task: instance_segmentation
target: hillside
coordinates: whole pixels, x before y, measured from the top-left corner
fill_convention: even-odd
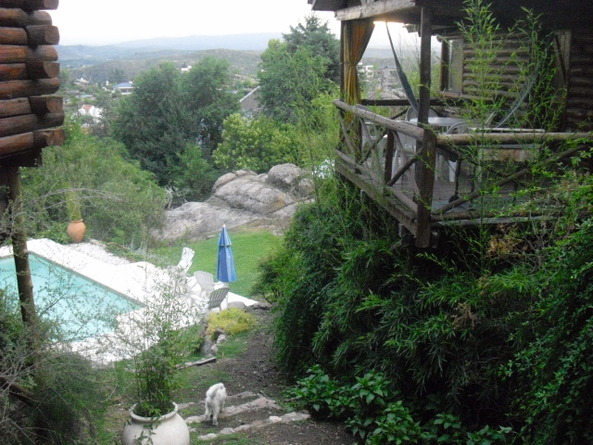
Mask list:
[[[260,33],[216,36],[191,36],[180,38],[156,38],[102,46],[68,45],[57,46],[61,66],[70,71],[75,78],[82,77],[94,83],[107,81],[115,71],[122,72],[127,79],[132,79],[139,73],[156,66],[165,61],[171,62],[179,66],[192,65],[205,56],[210,56],[229,61],[232,72],[252,77],[257,73],[261,53],[267,48],[268,42],[272,39],[282,39],[282,34]],[[380,66],[393,66],[393,59],[390,50],[369,48],[362,63]]]
[[[88,55],[86,59],[82,57],[76,60],[69,61],[61,59],[62,66],[68,69],[75,78],[84,78],[93,83],[103,83],[110,79],[112,72],[121,71],[126,79],[133,79],[140,73],[165,62],[171,62],[180,67],[188,65],[193,65],[201,59],[207,56],[211,56],[228,61],[231,68],[231,72],[252,77],[256,74],[260,60],[261,51],[244,51],[220,49],[214,50],[192,51],[182,51],[178,50],[147,52],[132,54],[127,58],[123,56],[104,61],[99,61]],[[82,65],[82,60],[88,62]]]

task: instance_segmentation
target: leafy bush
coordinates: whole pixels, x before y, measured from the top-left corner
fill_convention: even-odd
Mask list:
[[[67,126],[67,140],[65,146],[49,147],[44,150],[43,165],[37,168],[23,169],[23,200],[27,216],[27,234],[33,237],[48,237],[57,241],[66,241],[65,228],[68,221],[68,196],[75,193],[79,201],[81,214],[87,225],[89,235],[97,239],[115,242],[136,248],[146,243],[149,238],[149,230],[160,225],[164,215],[165,191],[158,187],[151,174],[141,170],[137,164],[129,162],[124,157],[125,151],[122,145],[109,139],[100,139],[84,134],[78,126],[72,124]]]
[[[298,380],[295,386],[289,389],[286,394],[299,408],[306,408],[316,417],[343,420],[352,434],[366,444],[426,444],[443,443],[448,445],[461,444],[501,445],[506,443],[512,431],[510,427],[501,427],[494,429],[486,425],[477,431],[468,431],[457,417],[448,413],[438,413],[423,424],[415,419],[415,415],[383,373],[370,371],[361,376],[355,377],[353,385],[344,380],[337,380],[331,377],[317,364],[308,370],[308,375]]]
[[[247,331],[256,326],[257,322],[254,315],[237,308],[231,308],[215,313],[209,313],[207,320],[207,335],[211,335],[218,330],[222,331],[230,335],[232,335]]]
[[[244,118],[239,114],[232,114],[224,122],[223,141],[214,153],[213,157],[217,165],[228,170],[248,169],[260,173],[266,172],[275,165],[289,162],[293,163],[297,161],[295,157],[298,147],[291,127],[286,124],[281,124],[264,116],[253,119]]]
[[[0,289],[0,436],[5,444],[36,443],[75,444],[96,443],[104,424],[105,403],[107,398],[100,372],[91,365],[90,361],[76,354],[61,350],[54,344],[50,345],[45,342],[50,337],[45,334],[46,324],[41,322],[37,326],[40,343],[35,354],[31,348],[31,336],[20,319],[16,295],[7,295]]]

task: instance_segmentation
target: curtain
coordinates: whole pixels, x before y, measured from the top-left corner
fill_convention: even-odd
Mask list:
[[[341,26],[342,38],[342,59],[343,63],[342,82],[342,92],[344,100],[349,104],[359,104],[361,100],[360,88],[357,71],[357,65],[360,61],[367,47],[373,32],[374,24],[371,20],[355,20],[351,21],[343,21]]]

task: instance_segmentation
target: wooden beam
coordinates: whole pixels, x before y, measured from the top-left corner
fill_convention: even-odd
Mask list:
[[[352,113],[359,117],[370,120],[371,121],[386,129],[403,133],[416,139],[422,139],[425,130],[411,123],[404,121],[397,121],[384,117],[358,106],[353,106],[339,100],[334,100],[333,104],[344,111]]]
[[[28,13],[20,9],[0,8],[0,27],[26,27],[32,25],[52,25],[52,20],[50,14],[45,11],[35,11],[31,13]]]
[[[32,113],[36,114],[57,113],[63,113],[63,98],[59,96],[30,96],[29,101]]]
[[[21,27],[0,27],[0,45],[20,45],[27,46],[50,45],[54,45],[59,43],[59,31],[57,27],[49,25],[30,25],[25,28]]]
[[[398,206],[398,201],[387,197],[387,193],[382,193],[384,187],[375,187],[366,180],[355,173],[339,160],[336,163],[336,171],[347,179],[369,196],[379,205],[387,211],[394,217],[410,232],[414,235],[416,231],[415,216],[406,208],[402,206]]]
[[[337,10],[335,14],[336,18],[341,21],[353,20],[378,17],[378,16],[387,15],[391,13],[417,9],[414,0],[386,0],[375,2],[369,5],[354,6],[352,7]]]
[[[0,138],[0,164],[3,165],[2,160],[3,156],[11,156],[17,154],[21,151],[28,151],[41,148],[44,148],[48,146],[61,145],[64,143],[65,135],[63,128],[54,128],[50,129],[39,130],[32,132],[3,137]]]
[[[59,63],[55,62],[32,62],[28,63],[22,63],[0,64],[0,81],[36,79],[44,79],[58,77],[60,69]]]
[[[56,127],[62,125],[64,121],[64,113],[49,113],[43,115],[29,114],[4,118],[0,119],[0,137],[4,137],[21,133],[25,133],[47,128]]]
[[[50,45],[41,45],[34,48],[20,45],[0,45],[0,63],[4,64],[15,63],[39,61],[58,61],[58,54],[56,48]]]
[[[53,10],[57,9],[59,4],[59,0],[2,0],[1,5],[6,8],[19,8],[27,11],[40,10]]]
[[[29,97],[22,97],[8,100],[0,101],[0,118],[30,114],[35,114],[40,115],[48,113],[59,113],[63,112],[63,101],[62,97],[56,96],[33,96]]]
[[[28,40],[27,31],[21,27],[2,27],[0,30],[0,45],[28,45]]]
[[[419,189],[419,194],[417,204],[418,207],[417,212],[418,217],[415,243],[416,247],[423,248],[427,248],[430,246],[431,234],[431,213],[433,193],[435,177],[436,149],[436,135],[431,131],[426,131],[422,144],[422,150],[423,154],[420,158],[420,162],[416,164],[417,181]]]
[[[52,79],[29,80],[17,80],[0,82],[0,100],[7,99],[11,99],[19,97],[32,96],[37,96],[56,93],[60,86],[60,82],[59,78],[50,78]]]
[[[59,43],[60,37],[59,30],[57,27],[48,25],[30,25],[25,28],[28,38],[28,45],[55,45]]]
[[[564,141],[580,139],[586,139],[593,142],[593,132],[576,132],[572,133],[527,131],[513,132],[510,128],[508,132],[484,133],[443,134],[439,133],[437,136],[437,145],[440,146],[470,145],[474,144],[479,145],[490,145],[520,143],[525,144],[552,141]]]

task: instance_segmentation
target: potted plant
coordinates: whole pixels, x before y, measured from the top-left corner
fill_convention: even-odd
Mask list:
[[[119,345],[124,347],[127,355],[131,357],[135,395],[135,402],[130,410],[130,418],[124,428],[122,439],[123,445],[142,444],[149,443],[155,445],[189,445],[189,429],[177,411],[177,406],[173,400],[173,392],[179,385],[178,366],[196,346],[198,336],[189,327],[197,324],[200,315],[191,307],[189,299],[184,296],[185,277],[174,271],[173,277],[164,283],[158,283],[155,287],[156,291],[148,296],[145,307],[138,311],[126,315],[125,320],[120,317],[120,324],[116,335]]]
[[[77,191],[71,188],[66,191],[66,205],[69,218],[70,221],[67,228],[67,234],[73,242],[78,243],[83,241],[86,233],[86,226],[82,218],[80,201],[80,197]]]

